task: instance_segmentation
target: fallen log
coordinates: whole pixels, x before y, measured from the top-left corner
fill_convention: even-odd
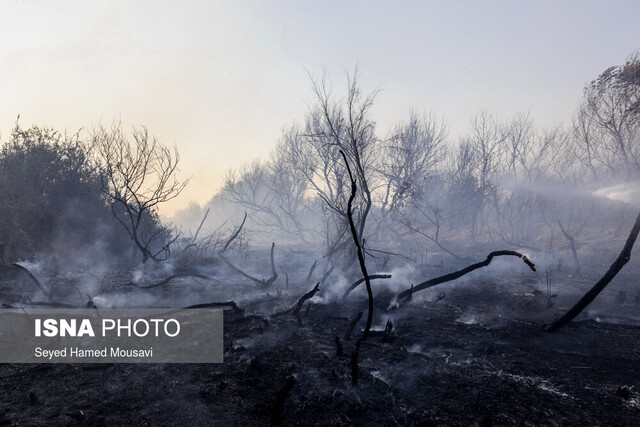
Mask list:
[[[305,301],[313,297],[315,293],[319,291],[320,282],[318,282],[313,289],[303,295],[298,301],[295,305],[288,309],[274,314],[274,316],[279,316],[289,314],[296,316],[298,315]]]
[[[129,284],[142,289],[149,289],[161,286],[175,279],[183,277],[192,277],[210,281],[215,279],[208,276],[196,273],[176,273],[159,282],[149,285],[139,285],[132,281]]]
[[[231,307],[233,311],[239,314],[243,313],[245,311],[239,307],[234,301],[228,301],[226,302],[214,302],[197,304],[185,307],[182,308],[187,309],[211,308],[215,307]]]
[[[44,287],[36,277],[25,267],[17,263],[13,263],[12,265],[25,273],[36,285],[45,295],[49,300],[51,300],[51,296],[49,292]]]
[[[529,259],[528,255],[509,250],[502,250],[491,252],[484,261],[476,263],[465,268],[436,278],[430,279],[402,292],[398,295],[397,300],[404,302],[410,299],[411,296],[416,292],[457,279],[477,269],[488,266],[495,257],[502,256],[515,256],[521,258],[526,265],[533,271],[536,271],[535,266]]]
[[[364,277],[357,280],[353,283],[350,286],[345,292],[343,296],[343,300],[347,298],[349,294],[361,284],[365,281]],[[371,280],[378,279],[388,279],[392,277],[392,275],[388,274],[374,274],[369,276],[370,281]]]
[[[556,331],[570,322],[590,304],[611,281],[630,259],[632,249],[640,231],[640,214],[639,214],[623,248],[617,259],[613,263],[603,277],[572,307],[563,315],[555,320],[549,325],[545,327],[546,331],[551,332]]]
[[[59,308],[85,308],[85,307],[69,304],[57,302],[35,301],[29,301],[31,302],[21,303],[22,305],[19,307],[7,304],[3,304],[3,308],[21,308],[36,307]]]

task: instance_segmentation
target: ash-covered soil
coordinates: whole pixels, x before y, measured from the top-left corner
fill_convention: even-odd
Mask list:
[[[244,302],[245,314],[225,310],[225,359],[223,364],[182,365],[174,364],[70,364],[0,365],[0,425],[266,425],[275,420],[288,425],[640,425],[640,328],[620,319],[630,319],[638,308],[630,297],[621,304],[615,291],[603,294],[598,311],[612,314],[609,318],[591,313],[556,333],[543,332],[541,327],[573,302],[577,296],[558,297],[553,308],[547,308],[547,297],[523,276],[514,284],[510,278],[503,284],[487,280],[472,287],[454,286],[429,292],[400,308],[389,307],[390,293],[377,292],[374,334],[362,346],[360,357],[360,385],[351,386],[349,355],[356,339],[343,339],[352,317],[367,305],[359,292],[344,303],[320,301],[302,309],[301,317],[267,315],[294,303],[308,288],[285,289],[279,297],[275,292]],[[394,324],[390,338],[380,336],[388,319]],[[336,355],[335,336],[339,336],[345,356]],[[281,392],[292,376],[294,383],[288,394]],[[363,326],[366,312],[352,336],[356,337]],[[286,394],[283,406],[278,411],[278,397]]]

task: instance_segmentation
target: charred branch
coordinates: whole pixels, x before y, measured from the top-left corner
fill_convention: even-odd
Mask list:
[[[51,296],[50,294],[44,287],[36,277],[25,267],[17,263],[13,263],[12,265],[25,273],[36,285],[44,294],[49,300],[51,300]]]
[[[195,245],[199,233],[204,223],[205,222],[210,210],[210,206],[205,213],[203,218],[200,224],[195,233],[191,243],[193,245]]]
[[[350,323],[348,328],[344,336],[345,341],[346,340],[351,340],[351,335],[353,330],[362,317],[363,313],[364,312],[358,312],[355,317],[354,317]]]
[[[491,252],[484,261],[476,263],[458,271],[425,281],[402,292],[398,296],[398,301],[406,301],[416,292],[444,283],[457,279],[477,269],[488,266],[491,262],[493,258],[500,256],[515,256],[521,258],[526,265],[533,271],[536,272],[535,265],[530,260],[528,256],[515,251],[506,250],[497,251]]]
[[[159,282],[153,284],[147,285],[139,285],[132,281],[129,283],[132,285],[142,289],[150,289],[164,285],[173,280],[179,278],[186,277],[190,277],[197,278],[211,281],[215,279],[198,273],[176,273]]]
[[[275,242],[273,242],[271,248],[271,260],[272,276],[267,280],[259,279],[248,274],[234,265],[220,253],[219,254],[220,258],[234,271],[264,288],[267,288],[273,284],[278,277],[278,273],[276,271],[274,257]]]
[[[270,257],[272,273],[272,277],[265,282],[265,287],[269,286],[274,283],[278,276],[275,265],[274,256],[275,242],[272,242]]]
[[[313,289],[303,295],[298,301],[295,305],[287,310],[276,313],[275,316],[279,316],[289,314],[296,316],[298,316],[301,309],[305,301],[311,299],[319,290],[320,281],[318,282]]]
[[[225,252],[228,248],[231,243],[237,238],[241,231],[244,225],[247,218],[247,214],[245,210],[243,219],[239,227],[238,228],[228,240],[223,248],[220,252],[221,253]]]
[[[457,254],[442,245],[440,241],[421,231],[411,226],[408,222],[408,220],[403,220],[403,224],[411,231],[424,237],[428,239],[438,246],[440,249],[459,261],[468,262],[473,262],[474,260],[468,257],[464,257]]]
[[[617,259],[613,263],[605,274],[580,300],[563,315],[546,327],[545,330],[551,332],[556,331],[571,321],[587,307],[613,279],[630,259],[632,249],[640,231],[640,214],[639,214],[623,248]]]
[[[284,404],[296,381],[293,376],[289,376],[286,381],[285,385],[283,387],[278,393],[272,412],[270,419],[270,425],[278,425],[282,423],[282,415],[284,408]]]
[[[363,278],[361,278],[352,283],[343,296],[343,299],[346,299],[348,295],[362,283],[366,280]],[[392,275],[388,274],[376,274],[369,276],[370,281],[371,280],[378,279],[388,279],[392,277]]]
[[[310,268],[310,269],[306,278],[304,282],[306,284],[310,282],[312,276],[315,269],[317,265],[317,261],[314,261],[314,262]]]
[[[183,308],[188,309],[210,308],[221,307],[231,307],[233,311],[239,314],[241,314],[245,311],[239,307],[234,301],[228,301],[226,302],[214,302],[198,304],[185,307]]]

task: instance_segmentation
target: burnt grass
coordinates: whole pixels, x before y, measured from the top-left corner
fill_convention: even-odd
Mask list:
[[[344,337],[351,319],[367,305],[359,293],[344,302],[306,304],[299,316],[268,316],[278,307],[288,307],[308,289],[286,289],[279,298],[272,293],[245,305],[244,315],[225,309],[225,351],[223,364],[48,364],[0,365],[0,425],[267,425],[271,422],[294,425],[640,425],[640,328],[629,324],[604,323],[584,318],[555,333],[543,332],[542,327],[573,299],[559,300],[554,308],[546,307],[547,297],[532,288],[525,276],[507,289],[489,280],[471,289],[463,285],[446,288],[443,299],[428,293],[399,308],[389,307],[390,294],[377,291],[374,333],[361,347],[359,386],[351,386],[349,355],[364,324],[364,316],[348,341]],[[638,311],[632,303],[619,307],[604,297],[612,313],[622,310]],[[388,319],[394,326],[390,336],[381,336]],[[344,356],[336,355],[336,335],[344,348]],[[289,393],[281,391],[293,376],[294,381]],[[285,395],[278,410],[278,397]]]

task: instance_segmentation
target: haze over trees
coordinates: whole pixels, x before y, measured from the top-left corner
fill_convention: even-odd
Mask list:
[[[90,141],[83,141],[79,134],[67,135],[48,128],[32,127],[25,130],[17,121],[9,141],[4,144],[0,153],[0,251],[3,262],[8,264],[21,259],[32,259],[43,256],[68,263],[79,259],[90,263],[94,261],[86,257],[87,253],[96,258],[132,261],[133,247],[140,251],[142,260],[168,258],[168,248],[178,235],[160,222],[155,206],[177,195],[187,182],[176,179],[177,154],[149,137],[146,129],[135,131],[132,144],[117,124],[109,131],[101,127],[97,130]]]
[[[358,69],[347,76],[344,92],[325,76],[311,79],[312,99],[301,123],[286,125],[269,158],[250,161],[238,169],[229,171],[213,205],[226,204],[232,215],[222,219],[218,210],[182,235],[158,216],[159,205],[178,196],[189,181],[180,177],[178,152],[156,140],[143,126],[128,134],[118,125],[97,128],[87,136],[61,134],[51,129],[16,126],[0,154],[0,252],[5,263],[55,250],[61,253],[87,247],[106,253],[138,252],[135,259],[161,261],[173,258],[185,261],[184,250],[201,253],[201,259],[213,260],[246,211],[248,216],[236,246],[270,244],[274,242],[318,251],[325,263],[357,274],[354,241],[350,235],[347,208],[351,184],[340,151],[346,155],[358,188],[350,206],[358,240],[366,256],[382,270],[393,260],[400,262],[466,262],[483,258],[475,254],[478,245],[519,247],[544,252],[560,250],[576,273],[580,271],[583,240],[620,234],[633,215],[628,205],[618,200],[637,188],[640,177],[640,60],[636,52],[623,65],[611,67],[587,85],[573,123],[544,128],[538,127],[526,113],[500,118],[484,110],[471,118],[468,134],[456,141],[450,139],[446,119],[434,114],[409,110],[406,119],[389,129],[380,129],[374,116],[378,90],[366,90],[360,85]],[[213,221],[222,227],[211,229]]]
[[[344,264],[353,265],[355,253],[349,237],[345,211],[349,184],[344,165],[337,153],[342,149],[348,157],[359,185],[352,207],[359,239],[373,260],[400,253],[410,257],[427,249],[460,260],[478,258],[464,249],[474,244],[505,245],[544,251],[565,248],[575,271],[580,272],[580,247],[585,231],[597,224],[600,233],[618,233],[633,217],[632,208],[615,198],[640,186],[640,59],[635,53],[622,65],[609,68],[587,85],[573,123],[544,128],[537,127],[529,115],[521,113],[503,119],[483,110],[470,120],[470,132],[458,141],[449,139],[446,121],[433,114],[410,113],[405,121],[386,131],[377,127],[374,112],[377,91],[366,92],[358,83],[358,70],[347,77],[346,92],[337,92],[325,76],[311,81],[314,98],[301,124],[288,125],[268,161],[254,161],[228,175],[221,193],[223,197],[248,211],[250,227],[259,224],[262,231],[271,231],[293,243],[323,242],[323,255],[329,259],[342,251],[350,256]]]
[[[347,75],[344,91],[337,90],[326,76],[311,79],[312,96],[302,121],[285,126],[269,158],[251,160],[229,173],[206,209],[191,205],[192,227],[180,230],[159,217],[161,205],[179,196],[189,181],[180,175],[178,150],[157,140],[143,125],[128,133],[117,121],[110,127],[99,126],[85,137],[34,126],[25,130],[18,122],[0,151],[0,258],[8,278],[3,283],[3,307],[112,308],[153,306],[190,309],[225,308],[237,333],[223,351],[244,371],[264,378],[268,359],[256,341],[301,357],[287,367],[275,366],[276,375],[291,371],[271,413],[271,421],[281,422],[287,396],[297,384],[294,373],[318,363],[324,365],[305,378],[305,385],[318,376],[331,397],[322,401],[322,412],[347,375],[345,347],[349,349],[352,393],[359,400],[360,387],[382,386],[398,391],[378,370],[409,363],[412,371],[450,374],[478,359],[481,382],[493,375],[501,385],[508,376],[471,354],[450,364],[444,348],[479,331],[450,324],[477,325],[493,350],[496,335],[532,333],[535,322],[553,320],[543,328],[551,333],[573,321],[600,295],[629,261],[640,229],[640,57],[636,53],[624,65],[611,67],[587,85],[572,123],[540,128],[525,112],[502,118],[483,110],[471,117],[467,134],[453,141],[445,117],[409,110],[405,119],[388,129],[380,129],[374,113],[379,90],[362,88],[358,69]],[[446,337],[438,345],[431,339],[414,342],[434,320],[422,318],[429,304]],[[549,381],[513,374],[527,390],[548,390],[559,369],[544,362],[553,373]],[[640,305],[640,292],[626,282],[616,298],[617,309],[625,314],[626,289],[636,292],[634,309]],[[499,327],[479,325],[473,312],[478,307]],[[322,335],[321,342],[311,337],[327,330],[333,341]],[[328,342],[336,346],[335,359],[326,351]],[[500,279],[509,280],[509,291],[501,290]],[[439,347],[427,355],[419,346]],[[471,288],[456,297],[454,287]],[[308,365],[309,353],[322,356]],[[618,250],[620,255],[609,265],[608,258]],[[403,326],[400,333],[394,332],[394,322]],[[23,291],[28,278],[32,293]]]

